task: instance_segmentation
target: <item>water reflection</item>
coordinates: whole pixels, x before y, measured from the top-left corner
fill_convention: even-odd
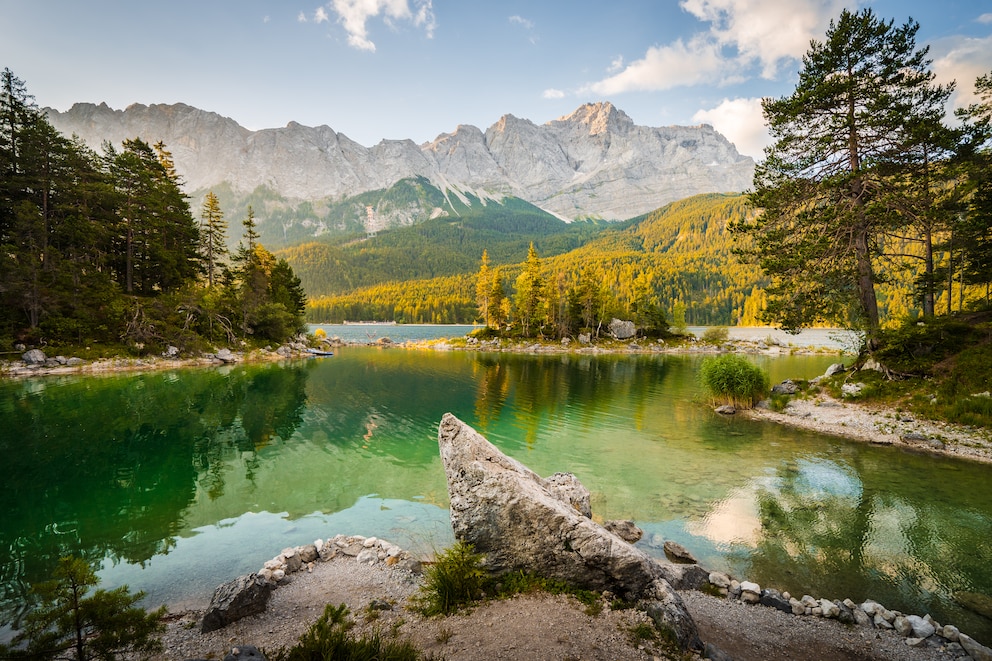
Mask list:
[[[46,578],[60,555],[73,552],[92,561],[109,587],[127,582],[161,600],[206,599],[215,584],[253,569],[282,548],[341,533],[378,534],[429,550],[448,543],[446,486],[436,446],[436,424],[448,410],[477,428],[501,449],[543,475],[562,470],[574,472],[591,491],[597,518],[632,518],[648,532],[641,547],[659,555],[665,538],[683,543],[707,565],[798,594],[859,599],[871,596],[905,612],[930,613],[983,637],[992,627],[954,604],[953,593],[992,594],[992,526],[986,467],[911,455],[761,423],[715,415],[702,401],[696,378],[699,358],[686,356],[519,355],[345,348],[331,359],[217,370],[205,369],[118,377],[0,382],[0,449],[8,459],[9,479],[0,484],[0,543],[8,552],[0,570],[4,604],[19,604],[27,582]],[[764,364],[781,376],[815,377],[836,357],[784,357]]]
[[[829,598],[877,599],[891,608],[934,616],[987,639],[990,622],[953,602],[956,592],[992,593],[992,578],[988,570],[992,556],[987,543],[992,533],[992,499],[980,490],[960,490],[961,484],[934,481],[943,473],[981,473],[956,461],[864,448],[852,448],[819,456],[780,461],[775,471],[714,506],[700,522],[686,526],[691,532],[731,545],[727,563],[737,572],[761,583],[799,594],[806,593]],[[727,530],[745,534],[727,535]]]
[[[250,481],[257,464],[256,454],[276,439],[291,437],[303,417],[307,366],[258,370],[198,370],[119,377],[44,379],[2,383],[0,451],[5,458],[6,477],[0,484],[0,507],[4,513],[0,544],[8,553],[0,575],[1,600],[5,606],[22,603],[30,583],[47,579],[59,558],[73,553],[97,565],[105,560],[141,565],[155,555],[169,552],[183,526],[182,515],[201,489],[211,500],[224,494],[226,471],[232,457],[240,457],[245,479]]]

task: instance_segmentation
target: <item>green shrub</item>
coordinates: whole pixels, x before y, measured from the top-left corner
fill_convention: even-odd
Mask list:
[[[357,639],[348,634],[354,624],[347,617],[349,611],[344,604],[337,607],[328,604],[323,614],[300,638],[296,645],[288,649],[281,649],[269,656],[275,661],[322,661],[326,660],[355,661],[417,661],[433,659],[433,656],[424,656],[409,642],[393,640],[384,640],[378,632]]]
[[[455,545],[440,554],[424,571],[424,584],[414,601],[416,609],[424,615],[448,615],[483,596],[486,580],[486,574],[482,566],[482,555],[475,553],[472,545],[459,540]]]
[[[730,333],[726,327],[710,327],[705,330],[700,339],[705,343],[709,344],[718,345],[727,342]]]
[[[710,392],[714,400],[741,408],[750,408],[769,391],[769,379],[766,373],[745,358],[735,354],[724,354],[719,356],[709,357],[703,360],[700,372],[701,382]]]
[[[498,330],[484,325],[483,327],[475,329],[467,334],[467,337],[474,338],[480,341],[485,341],[500,337],[500,334]]]
[[[659,637],[658,632],[652,624],[644,623],[640,623],[629,628],[629,632],[631,637],[632,642],[636,645],[655,640]]]

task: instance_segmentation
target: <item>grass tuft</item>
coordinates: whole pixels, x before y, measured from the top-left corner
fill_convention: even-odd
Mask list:
[[[486,574],[482,566],[482,555],[476,553],[471,545],[459,540],[451,547],[436,557],[434,562],[425,569],[423,586],[414,600],[414,609],[427,616],[440,615],[448,615],[482,597],[486,583]]]
[[[434,656],[425,656],[409,642],[385,639],[377,632],[358,638],[353,637],[349,632],[354,623],[347,617],[349,612],[344,604],[337,607],[328,604],[323,614],[300,638],[296,645],[288,649],[281,649],[267,657],[277,661],[309,661],[329,659],[337,659],[351,661],[432,661]]]
[[[766,373],[744,357],[734,354],[725,354],[718,356],[707,357],[703,360],[700,370],[700,380],[709,391],[715,401],[733,405],[738,408],[751,408],[767,394],[769,387],[769,379]]]

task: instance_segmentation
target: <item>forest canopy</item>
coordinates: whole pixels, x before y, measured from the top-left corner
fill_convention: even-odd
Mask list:
[[[302,330],[306,298],[300,282],[284,259],[277,259],[256,240],[251,212],[244,222],[245,232],[241,247],[228,263],[222,260],[222,211],[214,205],[199,222],[193,215],[169,151],[161,142],[150,144],[138,136],[117,146],[105,144],[101,155],[55,130],[37,107],[24,82],[6,68],[0,75],[0,345],[22,344],[123,346],[138,353],[169,345],[191,353],[217,342],[231,344],[247,339],[279,342]]]

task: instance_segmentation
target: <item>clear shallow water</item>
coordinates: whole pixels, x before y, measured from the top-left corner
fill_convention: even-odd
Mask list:
[[[383,337],[398,343],[450,337],[461,337],[480,327],[469,325],[404,324],[353,324],[311,324],[308,329],[312,333],[319,327],[326,332],[328,337],[337,337],[349,343],[373,344]],[[770,340],[785,346],[805,347],[809,346],[850,351],[857,350],[858,332],[835,329],[812,328],[793,334],[773,328],[757,327],[727,327],[728,337],[733,340],[746,340],[753,341]],[[707,327],[690,327],[686,330],[700,338],[706,331]]]
[[[703,403],[696,379],[698,356],[531,356],[343,347],[334,357],[289,363],[86,378],[50,378],[0,382],[0,445],[7,469],[0,490],[1,599],[9,608],[18,602],[29,582],[47,578],[58,557],[72,552],[94,562],[106,588],[125,583],[148,592],[148,604],[204,602],[218,583],[255,569],[283,548],[344,532],[381,536],[424,553],[451,543],[445,480],[436,447],[436,423],[447,410],[476,427],[500,448],[544,476],[562,469],[576,473],[592,493],[596,518],[633,518],[646,532],[641,548],[660,556],[663,539],[679,540],[708,566],[800,595],[877,600],[894,609],[935,616],[989,643],[992,622],[955,606],[952,592],[992,593],[992,503],[986,466],[903,453],[767,424],[717,416]],[[776,379],[819,375],[837,356],[794,356],[756,359]]]
[[[469,325],[409,324],[370,324],[353,323],[349,324],[309,324],[309,332],[313,333],[319,327],[326,332],[328,337],[337,337],[346,342],[372,344],[383,338],[387,338],[397,343],[444,338],[462,337],[480,327]]]

